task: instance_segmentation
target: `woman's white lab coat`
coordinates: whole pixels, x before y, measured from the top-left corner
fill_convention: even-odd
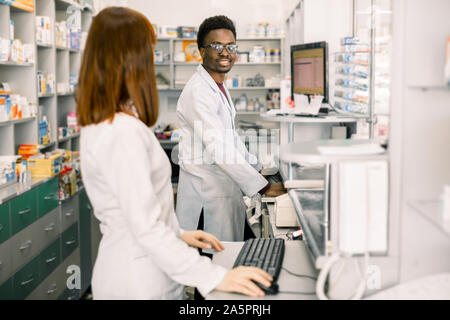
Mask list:
[[[171,171],[169,160],[151,130],[136,118],[125,114],[116,114],[113,123],[106,122],[85,127],[81,130],[81,165],[85,187],[94,208],[94,214],[101,221],[100,228],[103,236],[101,240],[93,272],[92,287],[94,299],[179,299],[183,297],[183,284],[197,287],[204,296],[220,283],[226,272],[224,268],[212,264],[209,259],[200,256],[197,250],[188,246],[180,239],[181,231],[173,209],[173,192],[170,179]]]
[[[230,94],[225,87],[228,101],[204,67],[200,65],[196,72],[188,82],[180,96],[177,106],[177,116],[180,134],[179,153],[180,174],[178,188],[176,213],[181,226],[184,230],[194,230],[198,227],[199,218],[202,208],[204,212],[204,230],[224,241],[242,241],[244,233],[245,213],[245,206],[242,192],[251,197],[265,187],[268,182],[259,173],[261,167],[255,156],[249,153],[234,128],[235,110]]]

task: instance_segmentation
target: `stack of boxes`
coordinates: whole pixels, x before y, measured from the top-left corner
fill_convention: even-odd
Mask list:
[[[34,45],[30,44],[23,44],[21,40],[14,38],[14,21],[10,19],[10,34],[9,39],[0,38],[0,62],[28,63],[34,63],[35,59],[35,49]]]
[[[37,113],[37,106],[33,104],[29,103],[27,98],[13,93],[8,83],[0,83],[0,122],[15,120],[19,120],[25,118],[35,117]]]
[[[53,43],[53,26],[50,17],[44,16],[36,16],[36,40],[38,44],[47,45],[52,45]]]
[[[45,154],[38,154],[28,158],[28,167],[31,172],[32,178],[48,178],[53,177],[60,173],[62,169],[63,154],[60,151],[56,150]]]
[[[38,81],[38,91],[39,95],[50,94],[51,94],[55,93],[55,89],[56,83],[55,77],[53,74],[49,74],[45,72],[38,71],[37,73]]]
[[[42,145],[46,145],[50,143],[51,141],[50,127],[47,120],[46,116],[43,116],[42,122],[41,120],[39,123],[39,143]]]
[[[11,182],[11,181],[15,181],[16,177],[16,158],[18,157],[12,156],[0,156],[0,187]]]

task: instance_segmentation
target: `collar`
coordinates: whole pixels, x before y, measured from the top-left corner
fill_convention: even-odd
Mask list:
[[[197,71],[200,76],[206,81],[211,88],[219,94],[223,94],[222,93],[214,79],[211,76],[206,70],[201,63],[197,68]],[[229,92],[225,84],[223,84],[228,100],[228,101],[229,102],[225,101],[225,105],[230,109],[232,113],[235,111],[233,101]]]
[[[220,90],[217,85],[215,81],[203,66],[204,65],[200,64],[197,69],[197,71],[204,80],[216,91],[220,93]]]

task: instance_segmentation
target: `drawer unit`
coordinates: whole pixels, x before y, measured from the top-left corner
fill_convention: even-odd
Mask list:
[[[14,235],[33,223],[37,218],[37,192],[35,188],[31,190],[17,197],[10,201],[11,219],[12,235]]]
[[[70,199],[62,202],[61,209],[61,232],[64,232],[76,222],[78,222],[79,218],[79,211],[78,196],[75,196]]]
[[[0,300],[12,300],[14,299],[13,292],[13,279],[11,278],[5,282],[1,283],[0,281]]]
[[[65,280],[66,284],[65,289],[63,293],[59,298],[59,300],[77,300],[81,298],[81,290],[77,289],[78,288],[73,289],[69,289],[67,285],[67,281],[69,280],[69,277],[73,276],[73,272],[72,274],[68,273],[65,273]],[[71,266],[80,266],[80,250],[76,249],[62,264],[64,268],[65,272],[67,272],[67,269]],[[81,278],[80,281],[81,283]]]
[[[60,264],[51,274],[44,278],[42,283],[27,297],[27,300],[55,300],[59,298],[62,294],[66,288],[66,270],[64,264]]]
[[[39,258],[37,257],[17,272],[13,277],[13,292],[15,300],[22,300],[26,298],[39,284],[40,277],[39,276]]]
[[[74,289],[70,290],[71,289],[66,288],[62,295],[60,296],[58,300],[79,300],[81,297],[81,290]]]
[[[0,205],[0,244],[8,240],[11,235],[10,224],[10,213],[9,211],[10,205],[8,201],[6,204]]]
[[[79,243],[78,234],[78,223],[75,223],[68,229],[63,233],[61,237],[62,241],[62,259],[64,260],[77,248],[78,248]]]
[[[58,184],[58,179],[55,178],[45,183],[37,189],[38,203],[38,217],[42,217],[54,209],[59,205]]]
[[[11,242],[11,253],[12,261],[13,273],[17,271],[39,253],[39,246],[38,239],[37,224],[33,224],[12,237],[10,240]]]
[[[2,244],[0,244],[0,284],[7,280],[8,278],[12,276],[12,271],[11,250],[11,241],[7,241]]]
[[[40,277],[41,281],[45,280],[61,263],[61,245],[60,238],[55,241],[43,251],[39,254],[39,267]]]
[[[58,207],[52,211],[48,214],[38,220],[37,224],[37,228],[38,246],[40,251],[44,249],[53,242],[60,236],[60,224],[61,226],[60,217],[60,208]]]

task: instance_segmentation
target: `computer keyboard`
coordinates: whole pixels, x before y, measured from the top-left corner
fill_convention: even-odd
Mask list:
[[[276,294],[278,290],[277,280],[282,266],[284,254],[284,239],[266,238],[257,238],[255,239],[250,239],[245,242],[237,258],[233,267],[242,266],[252,266],[261,268],[271,275],[273,278],[272,287],[267,288],[257,283],[258,286],[266,292],[266,294]]]

